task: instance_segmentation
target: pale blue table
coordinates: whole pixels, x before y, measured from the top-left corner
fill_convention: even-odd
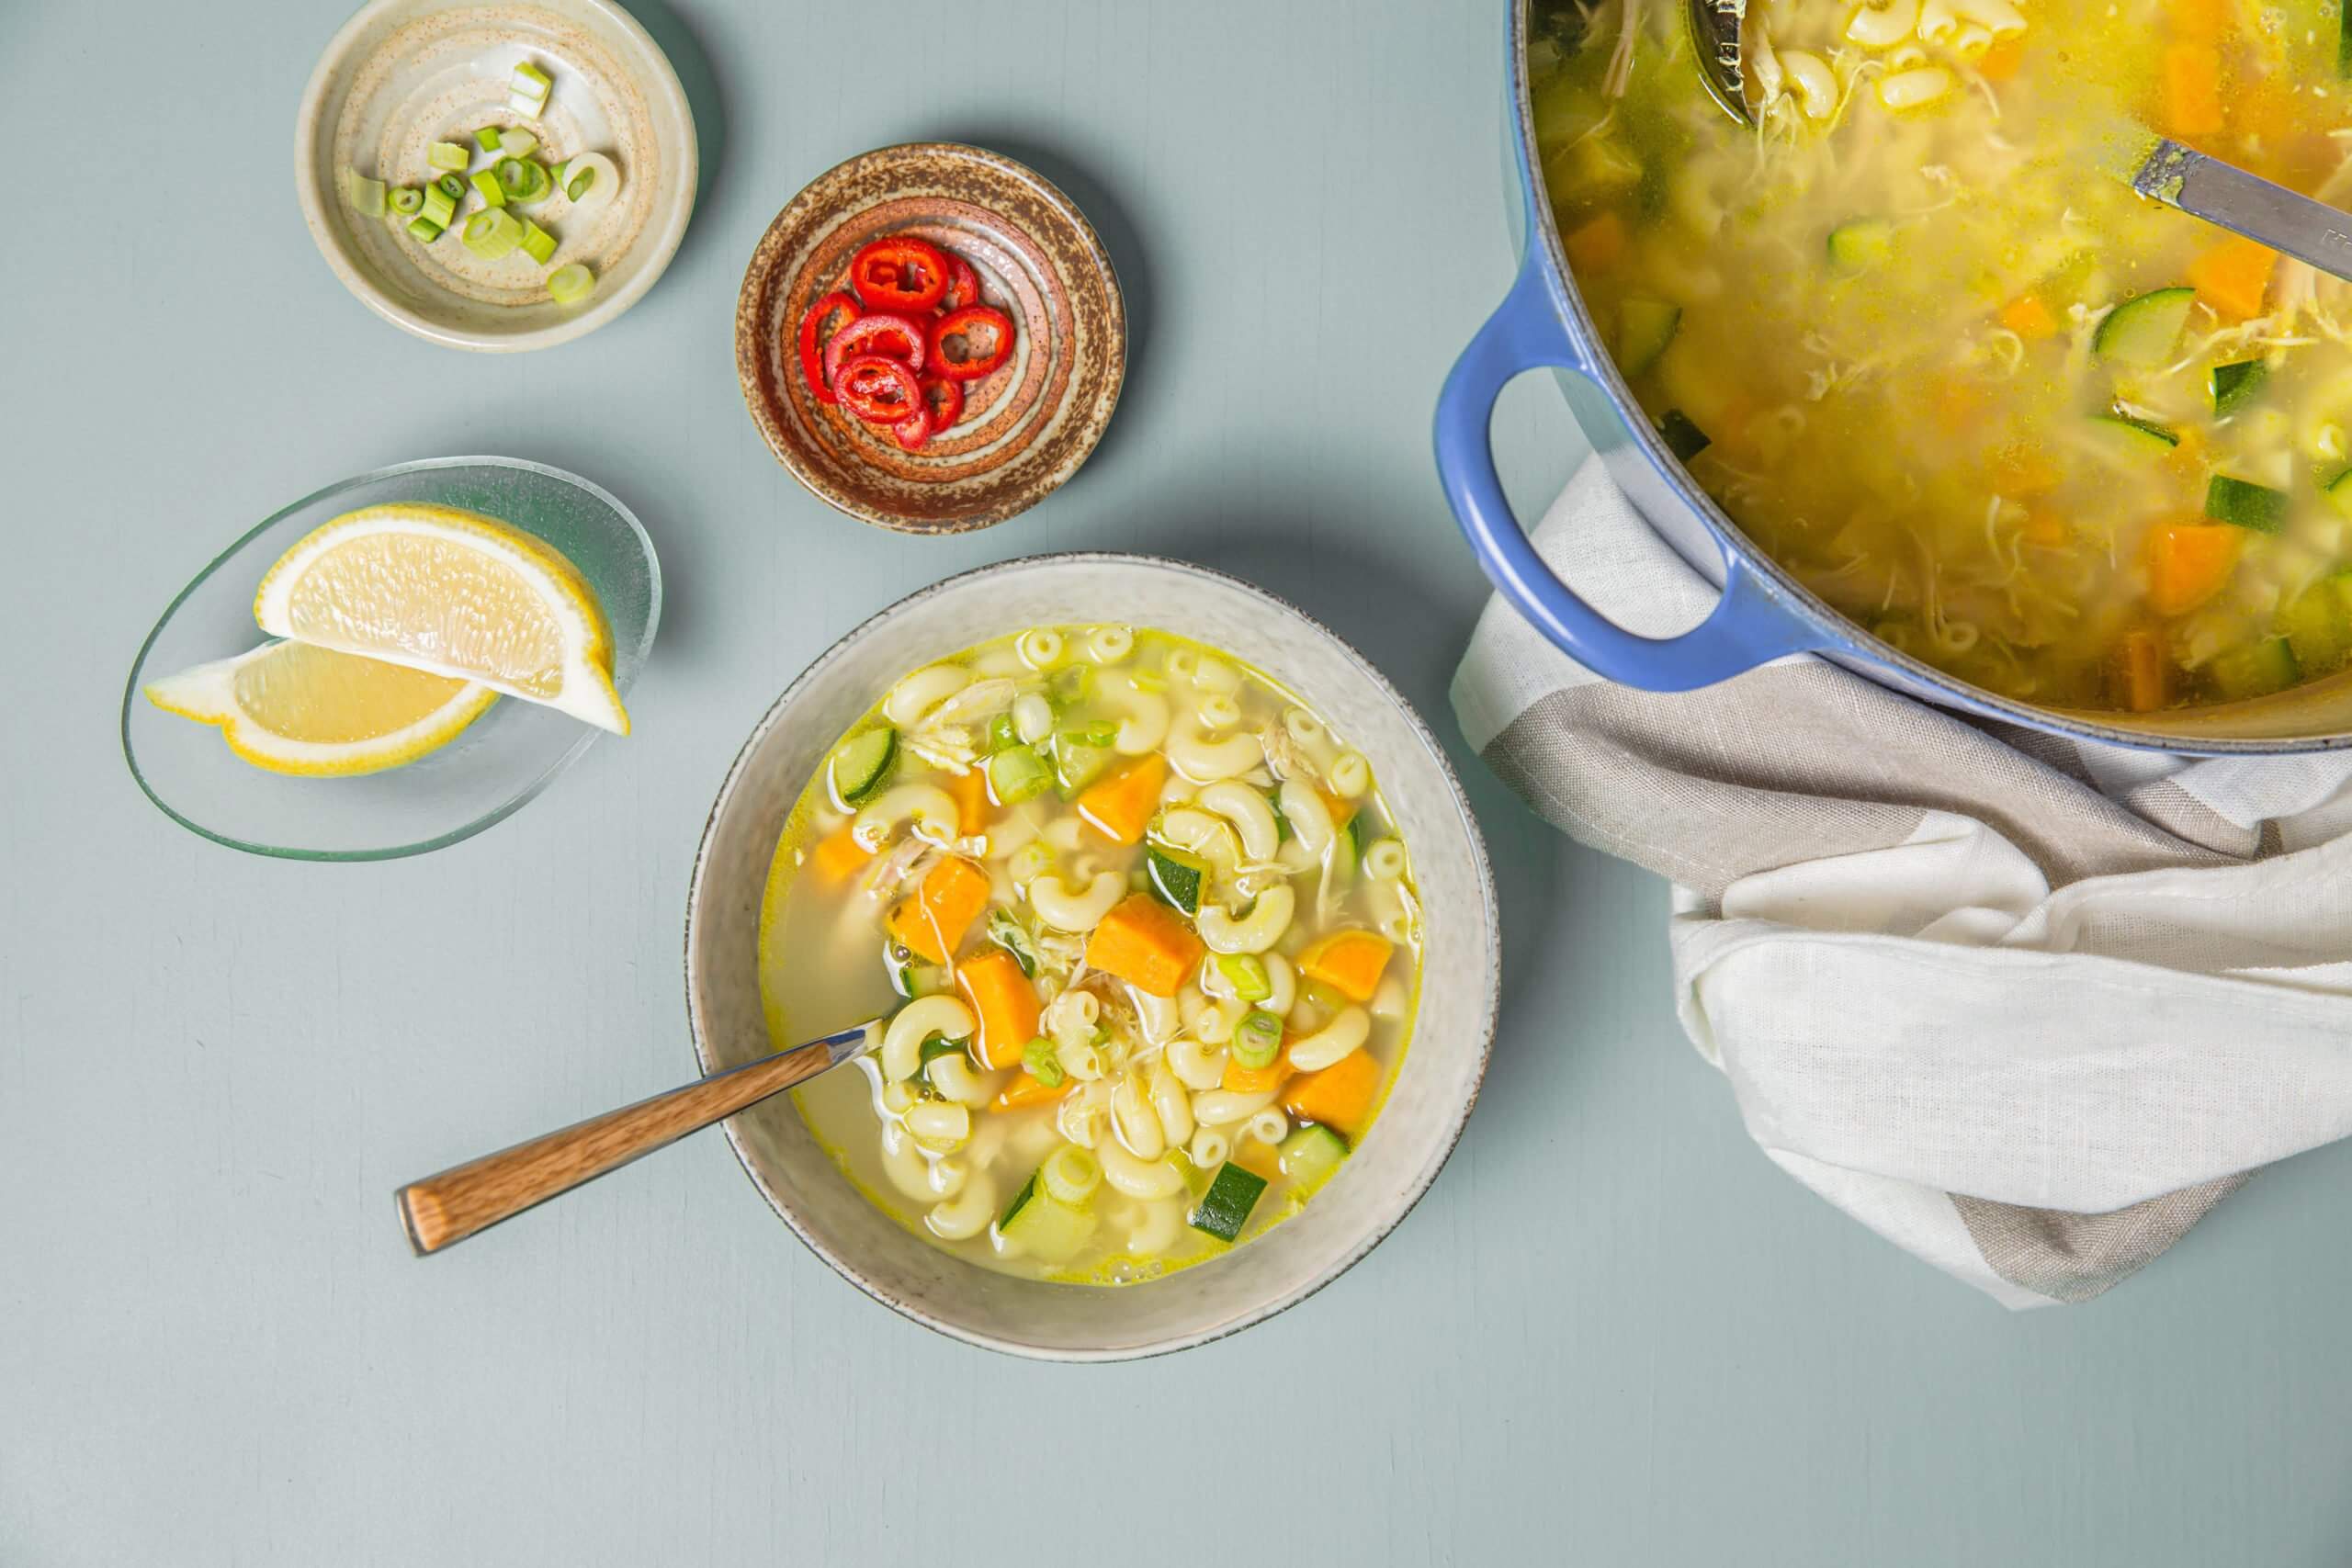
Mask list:
[[[1301,1310],[1209,1349],[1125,1368],[1052,1370],[964,1348],[900,1321],[842,1283],[778,1225],[715,1137],[673,1150],[435,1261],[409,1258],[389,1201],[399,1180],[677,1080],[688,1070],[678,957],[688,859],[720,773],[756,714],[808,658],[876,606],[935,577],[1009,555],[1093,545],[1188,555],[1268,582],[1357,640],[1447,734],[1446,682],[1484,591],[1437,494],[1426,428],[1442,373],[1509,279],[1493,5],[1283,0],[895,0],[896,49],[842,77],[836,51],[876,7],[734,0],[645,0],[696,102],[709,180],[676,266],[633,314],[582,344],[517,360],[460,356],[399,335],[345,296],[305,238],[289,184],[294,104],[341,4],[0,4],[0,142],[12,155],[0,295],[6,761],[0,778],[0,1565],[1057,1564],[1064,1562],[2262,1564],[2340,1562],[2352,1538],[2350,1155],[2334,1149],[2259,1179],[2155,1268],[2095,1305],[2012,1317],[1861,1232],[1770,1168],[1670,1017],[1659,883],[1556,840],[1465,756],[1509,922],[1506,1016],[1482,1108],[1431,1197],[1367,1263]],[[265,863],[193,839],[139,796],[115,743],[119,683],[150,619],[190,572],[257,516],[334,477],[404,458],[490,448],[577,468],[623,496],[658,536],[671,595],[630,742],[603,744],[540,802],[478,840],[415,861],[346,868]],[[834,516],[774,464],[741,409],[730,362],[731,301],[753,238],[801,183],[863,148],[942,135],[998,145],[1064,182],[1114,247],[1137,329],[1126,400],[1095,461],[1039,512],[977,537],[914,542]],[[1556,391],[1529,379],[1497,429],[1521,501],[1540,503],[1577,456]]]

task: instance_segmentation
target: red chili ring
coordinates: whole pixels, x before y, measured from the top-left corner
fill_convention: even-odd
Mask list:
[[[804,315],[797,331],[797,354],[801,370],[814,395],[822,402],[831,404],[839,400],[830,386],[819,335],[826,322],[837,312],[847,311],[847,319],[834,335],[859,319],[860,306],[851,295],[836,291],[826,294]]]
[[[1005,312],[987,305],[972,305],[944,314],[932,323],[929,341],[930,363],[934,373],[954,380],[971,380],[984,378],[1001,367],[1010,355],[1014,341],[1013,324]],[[967,351],[972,347],[973,329],[985,327],[994,333],[994,348],[984,357],[956,358],[947,352],[945,343],[950,336],[962,337]]]
[[[858,298],[871,309],[920,314],[937,307],[947,287],[951,271],[946,258],[938,248],[910,234],[895,234],[876,239],[860,249],[850,262],[849,279]]]
[[[966,400],[961,382],[933,374],[926,374],[919,377],[919,386],[932,422],[932,434],[942,433],[956,425],[964,415]]]
[[[858,418],[876,424],[896,424],[916,412],[927,412],[915,373],[900,361],[877,355],[865,355],[846,361],[835,378],[834,388],[842,405]]]
[[[890,427],[893,438],[901,449],[910,452],[918,451],[927,445],[933,436],[934,428],[933,418],[927,407],[919,407]]]
[[[953,251],[945,251],[949,272],[948,285],[938,307],[944,311],[950,312],[981,302],[979,284],[975,269],[964,256]]]
[[[850,358],[877,354],[900,360],[911,370],[921,372],[927,358],[924,325],[911,317],[889,312],[873,312],[863,315],[835,333],[824,349],[826,381],[837,388],[842,367]],[[888,346],[874,340],[893,336],[898,340],[898,346]]]

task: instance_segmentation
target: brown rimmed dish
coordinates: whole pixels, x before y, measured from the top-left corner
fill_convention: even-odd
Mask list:
[[[1029,509],[1068,479],[1091,454],[1109,424],[1125,378],[1126,321],[1116,273],[1098,235],[1067,196],[1033,170],[998,152],[959,143],[917,143],[873,151],[842,164],[806,186],[774,220],[751,257],[739,299],[735,335],[739,375],[750,413],[772,450],[805,486],[838,510],[866,522],[909,533],[952,534],[988,526]],[[967,387],[967,415],[916,453],[899,450],[889,434],[818,400],[798,369],[795,337],[801,316],[824,294],[843,287],[849,258],[868,241],[907,232],[963,254],[979,274],[983,299],[1014,318],[1019,342],[1005,366]]]

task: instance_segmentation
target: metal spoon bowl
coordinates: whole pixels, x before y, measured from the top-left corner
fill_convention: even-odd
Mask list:
[[[1686,0],[1685,16],[1702,83],[1715,102],[1741,124],[1753,124],[1746,101],[1741,35],[1747,0]]]

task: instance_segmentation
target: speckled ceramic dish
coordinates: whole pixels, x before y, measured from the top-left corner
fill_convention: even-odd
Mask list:
[[[839,165],[807,186],[777,215],[752,254],[739,299],[736,333],[738,372],[751,413],[773,451],[810,491],[852,517],[903,531],[941,535],[985,527],[1028,509],[1068,479],[1093,450],[1111,419],[1125,378],[1125,313],[1115,273],[1099,237],[1066,195],[1032,170],[994,152],[951,142],[878,149]],[[916,453],[901,452],[889,434],[816,399],[797,367],[796,335],[800,318],[824,293],[844,287],[850,257],[870,240],[901,231],[960,252],[978,272],[983,299],[1014,318],[1020,339],[1011,360],[989,378],[967,384],[965,419]]]
[[[673,68],[643,28],[612,0],[535,0],[530,4],[463,5],[442,0],[371,0],[334,36],[303,94],[297,127],[296,185],[311,237],[340,279],[368,307],[403,330],[449,346],[496,353],[544,348],[584,334],[624,312],[657,281],[681,242],[695,202],[698,152],[691,111]],[[454,230],[427,245],[397,222],[359,213],[343,195],[346,168],[395,186],[429,184],[428,146],[436,140],[467,143],[482,125],[528,127],[542,140],[542,156],[559,161],[593,151],[611,157],[623,175],[620,194],[591,212],[576,211],[560,192],[526,213],[560,239],[557,254],[544,266],[519,252],[489,263],[468,252]],[[554,82],[543,117],[531,122],[507,107],[513,67],[529,60]],[[597,290],[586,302],[567,308],[548,298],[544,280],[553,266],[581,261],[596,274]],[[481,198],[469,195],[460,214],[479,209]]]
[[[920,1240],[851,1186],[785,1096],[768,1101],[726,1123],[739,1158],[773,1207],[814,1252],[877,1301],[940,1332],[990,1348],[1056,1360],[1113,1360],[1183,1348],[1245,1328],[1304,1299],[1362,1258],[1396,1226],[1433,1180],[1461,1135],[1485,1069],[1498,1004],[1499,946],[1495,893],[1479,829],[1438,743],[1396,690],[1357,653],[1302,612],[1250,585],[1197,566],[1137,555],[1071,554],[1015,560],[953,578],[883,610],[827,652],[794,682],[756,727],[722,785],[697,855],[689,893],[685,968],[691,1026],[703,1071],[720,1071],[770,1052],[758,974],[758,930],[763,889],[780,830],[808,779],[840,734],[903,672],[1027,625],[1099,621],[1112,606],[1150,605],[1149,625],[1226,649],[1291,687],[1370,758],[1411,858],[1425,911],[1423,978],[1414,1036],[1388,1100],[1340,1175],[1300,1213],[1230,1254],[1150,1281],[1114,1288],[1038,1282],[976,1266]]]

